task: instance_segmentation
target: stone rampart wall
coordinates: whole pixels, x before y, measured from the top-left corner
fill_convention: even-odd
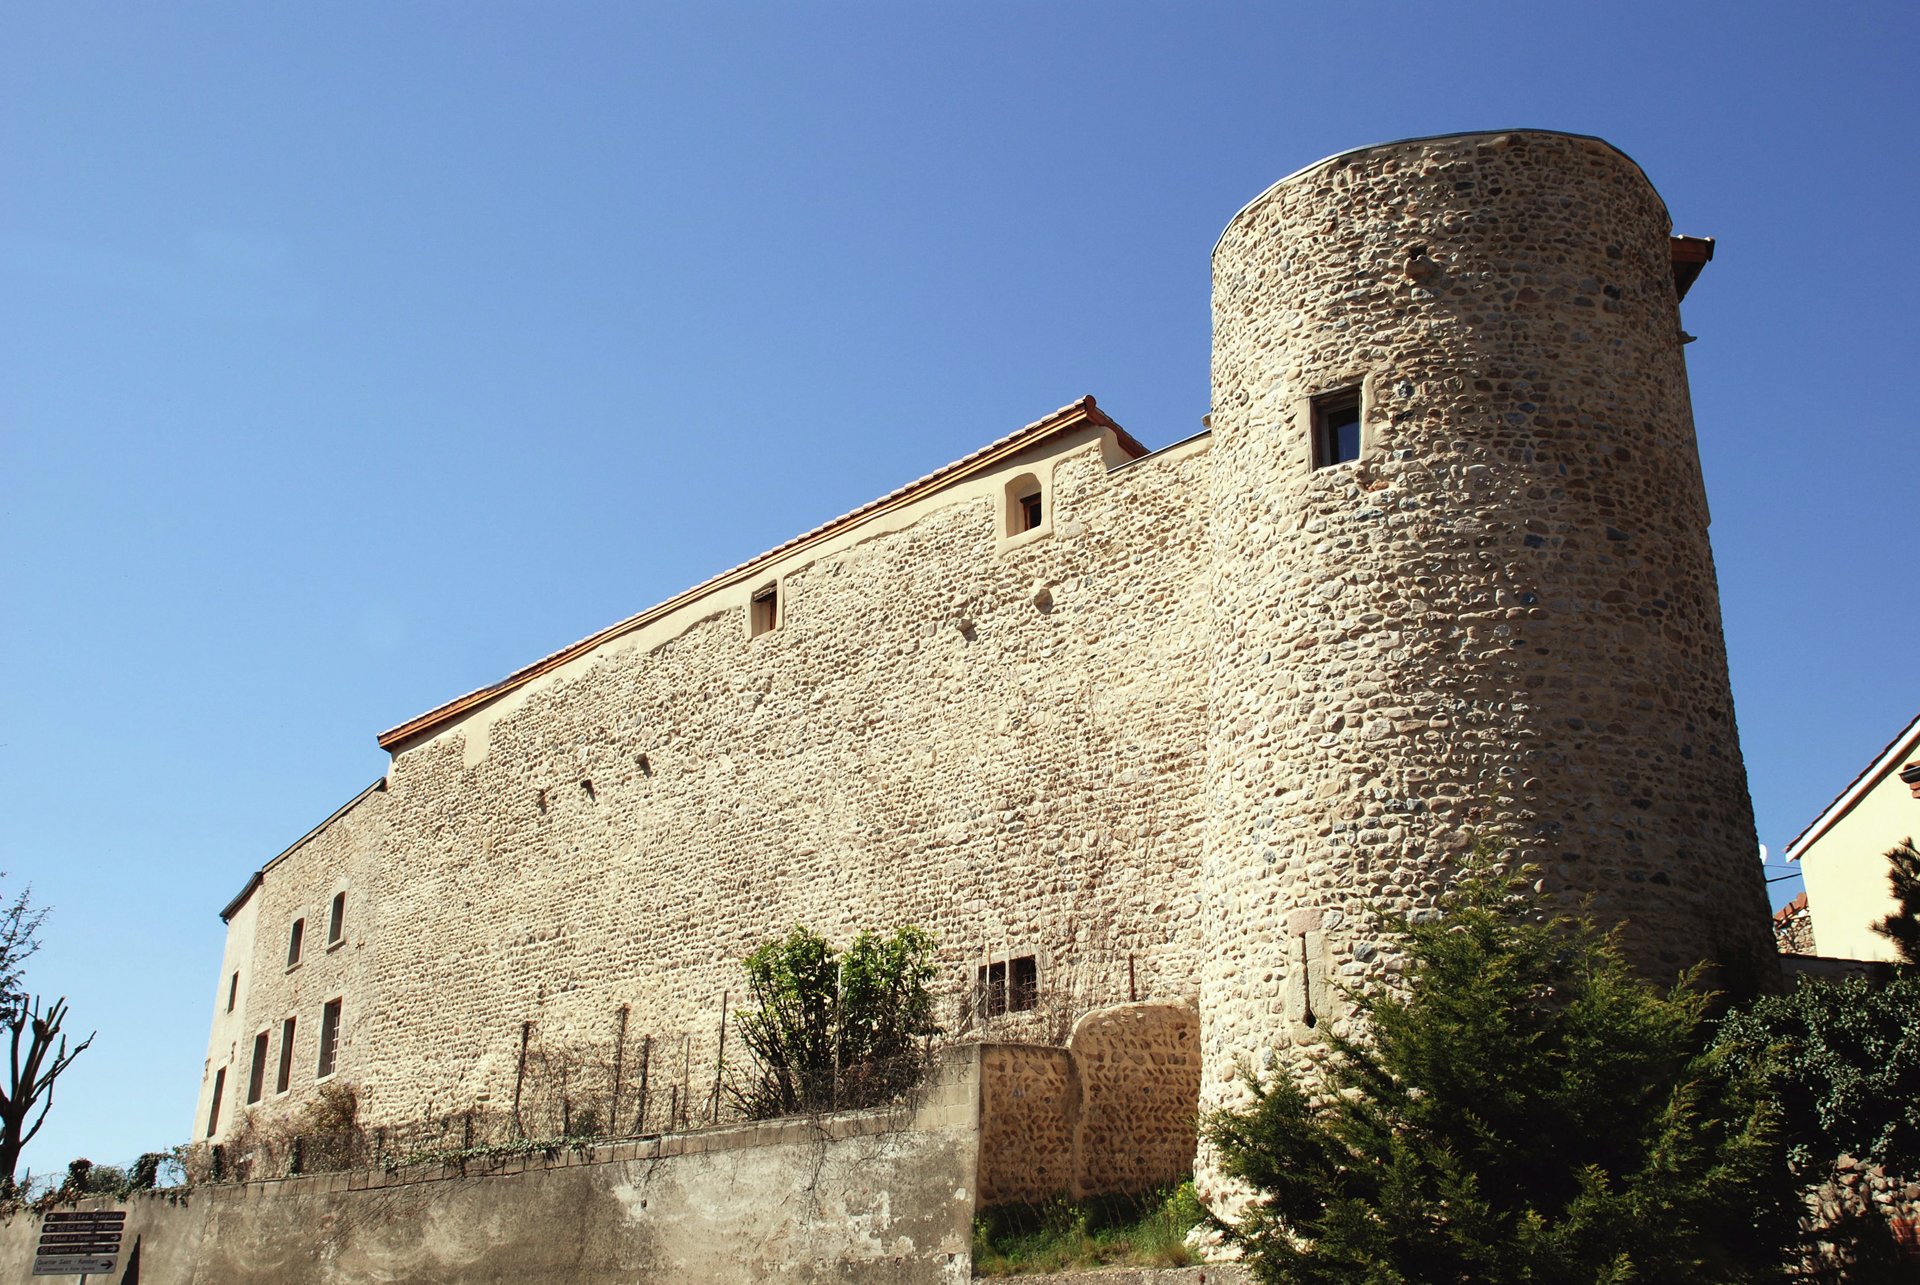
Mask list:
[[[648,1129],[710,1119],[723,1003],[741,1003],[739,960],[757,943],[804,923],[843,946],[858,930],[917,923],[940,941],[940,1022],[953,1037],[1061,1038],[1086,1008],[1139,996],[1190,999],[1199,987],[1198,786],[1206,739],[1200,558],[1204,441],[1119,467],[1111,438],[1090,430],[1010,462],[996,473],[778,565],[780,626],[750,638],[743,603],[696,604],[663,628],[624,637],[398,754],[377,806],[379,835],[352,814],[272,868],[255,896],[253,965],[245,1011],[208,1060],[208,1081],[227,1057],[229,1101],[244,1076],[249,1034],[298,1012],[302,1042],[317,1024],[320,991],[345,994],[340,1076],[360,1090],[363,1123],[408,1128],[464,1111],[507,1112],[519,1082],[524,1109],[551,1117],[589,1097],[603,1118],[615,1061],[624,1073],[622,1114],[638,1110],[642,1048],[648,1049]],[[1039,1007],[986,1020],[971,1001],[979,961],[1032,954],[1039,960]],[[1031,472],[1046,481],[1046,531],[1008,541],[999,496],[1006,479]],[[322,955],[313,918],[341,879],[353,884],[350,945]],[[290,916],[308,914],[309,962],[293,975],[276,963]],[[260,1109],[290,1114],[313,1087],[312,1053],[300,1047],[293,1093]]]

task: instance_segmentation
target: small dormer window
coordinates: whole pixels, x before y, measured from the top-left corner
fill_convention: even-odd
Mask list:
[[[1045,489],[1039,477],[1031,473],[1020,475],[1006,484],[1003,503],[1003,536],[1010,539],[1046,529],[1048,516]]]
[[[779,608],[778,589],[777,582],[768,584],[757,590],[751,596],[749,608],[750,620],[750,635],[755,637],[778,628],[779,623]]]

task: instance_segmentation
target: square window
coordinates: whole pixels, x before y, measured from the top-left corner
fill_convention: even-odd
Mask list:
[[[1357,460],[1360,456],[1362,443],[1360,389],[1350,388],[1316,396],[1311,402],[1313,445],[1313,467],[1317,469]]]
[[[1007,1002],[1009,1011],[1029,1011],[1038,1007],[1037,961],[1033,955],[1011,959],[1008,963],[1008,991]]]
[[[758,636],[777,628],[779,623],[779,608],[777,584],[769,584],[753,593],[750,603],[750,636]]]
[[[990,1018],[1004,1014],[1007,1004],[1006,965],[1003,961],[980,966],[977,972],[977,1011],[984,1017]]]

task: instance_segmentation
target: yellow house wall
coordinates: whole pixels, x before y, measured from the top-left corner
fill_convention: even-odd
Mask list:
[[[1800,854],[1817,953],[1824,956],[1870,960],[1895,960],[1892,943],[1871,929],[1898,908],[1889,887],[1887,851],[1907,837],[1920,838],[1920,802],[1894,772],[1889,772],[1846,813]]]

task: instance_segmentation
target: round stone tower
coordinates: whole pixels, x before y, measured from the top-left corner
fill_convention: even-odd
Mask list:
[[[1280,181],[1230,221],[1214,253],[1211,537],[1215,641],[1203,886],[1213,938],[1202,986],[1204,1107],[1235,1099],[1236,1067],[1297,1063],[1346,1012],[1343,990],[1389,981],[1400,965],[1373,911],[1429,908],[1476,843],[1514,850],[1604,921],[1624,920],[1626,949],[1649,974],[1663,979],[1704,958],[1724,964],[1720,985],[1747,985],[1771,957],[1763,883],[1734,719],[1683,356],[1667,210],[1634,161],[1598,139],[1524,130],[1417,140],[1346,152]]]

